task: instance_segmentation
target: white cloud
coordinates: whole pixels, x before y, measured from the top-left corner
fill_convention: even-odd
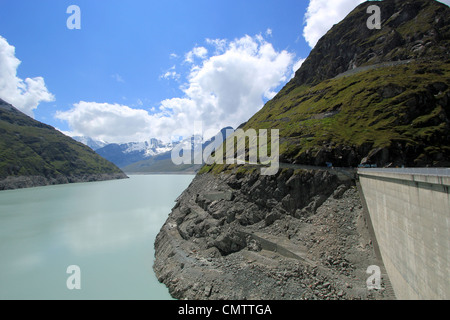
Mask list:
[[[164,79],[168,80],[170,79],[179,80],[180,76],[181,75],[176,72],[176,66],[173,66],[166,72],[160,76],[160,79]]]
[[[438,1],[447,5],[450,6],[450,0],[438,0]]]
[[[167,71],[163,76],[162,74],[161,78],[166,79],[179,79],[180,75],[175,72],[176,71]]]
[[[310,0],[305,19],[306,24],[303,31],[303,35],[310,47],[313,48],[317,42],[332,26],[345,18],[356,6],[365,1],[366,0],[336,0],[332,1],[326,0]]]
[[[147,111],[140,109],[134,109],[124,105],[81,101],[75,104],[71,110],[57,113],[55,117],[58,119],[67,121],[71,130],[70,131],[72,135],[83,135],[107,141],[118,142],[128,142],[148,139],[149,137],[144,135],[149,131],[151,124],[149,115]]]
[[[310,0],[310,1],[305,18],[305,26],[303,31],[303,35],[310,47],[313,48],[321,37],[326,34],[327,31],[331,29],[334,24],[338,23],[342,20],[358,5],[366,1],[367,0],[335,0],[331,1],[327,0]],[[450,0],[441,0],[439,1],[450,6]]]
[[[215,55],[221,54],[225,52],[228,42],[226,39],[206,39],[206,43],[210,45],[215,47]]]
[[[123,105],[91,102],[82,102],[75,104],[71,110],[57,113],[57,118],[68,122],[71,131],[78,135],[82,135],[113,142],[121,142],[140,141],[154,137],[168,141],[176,136],[192,136],[195,122],[202,122],[204,132],[208,131],[211,135],[215,134],[222,128],[228,126],[236,127],[247,120],[263,106],[265,100],[273,97],[277,88],[289,80],[294,66],[294,54],[284,51],[277,51],[259,34],[254,37],[246,36],[233,41],[219,40],[206,40],[218,53],[212,57],[207,56],[208,49],[195,51],[196,47],[191,51],[198,61],[198,65],[192,65],[185,82],[181,87],[184,96],[163,100],[157,109],[152,109],[150,114],[147,110],[135,109]],[[167,72],[175,72],[174,66]]]
[[[266,36],[272,36],[272,32],[273,33],[272,29],[268,28],[266,31]]]
[[[33,110],[36,109],[40,102],[47,102],[54,101],[54,97],[47,89],[43,77],[27,78],[24,80],[17,77],[17,70],[21,62],[15,55],[15,47],[10,45],[5,38],[0,36],[0,98],[13,105],[26,114],[33,117]]]
[[[116,73],[117,74],[113,74],[111,77],[118,82],[123,83],[125,82],[123,78],[118,74]]]
[[[286,51],[277,52],[270,43],[267,42],[259,35],[254,37],[246,36],[230,42],[218,40],[207,40],[208,43],[214,45],[216,50],[222,53],[203,60],[201,65],[192,68],[187,83],[183,88],[185,94],[184,98],[169,99],[162,102],[163,109],[170,111],[177,121],[182,121],[186,119],[185,125],[190,128],[192,121],[202,121],[207,129],[218,129],[230,125],[236,127],[247,120],[263,106],[264,98],[268,99],[273,97],[277,87],[287,81],[291,74],[290,69],[293,61],[294,55]]]
[[[195,58],[204,59],[205,59],[208,53],[208,51],[206,48],[202,47],[196,47],[194,48],[186,54],[185,61],[191,63],[193,63]]]

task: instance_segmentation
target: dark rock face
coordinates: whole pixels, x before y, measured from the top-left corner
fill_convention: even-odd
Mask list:
[[[168,287],[172,296],[178,299],[386,299],[393,298],[392,292],[385,289],[377,292],[367,291],[365,270],[370,264],[380,265],[376,258],[366,229],[361,205],[356,191],[349,181],[340,181],[336,174],[326,170],[306,171],[285,169],[275,176],[261,176],[256,172],[249,174],[202,174],[197,176],[189,187],[179,198],[167,221],[156,238],[154,270],[159,280]]]
[[[381,2],[366,2],[360,5],[340,23],[334,26],[324,37],[319,40],[311,54],[297,72],[294,81],[298,84],[316,84],[323,80],[332,78],[343,72],[359,67],[384,62],[405,60],[436,56],[448,59],[450,52],[449,40],[450,26],[450,19],[448,6],[433,0],[417,0],[413,1],[393,0],[385,0]],[[375,4],[381,8],[382,32],[378,30],[371,30],[365,27],[365,23],[368,18],[367,7]]]

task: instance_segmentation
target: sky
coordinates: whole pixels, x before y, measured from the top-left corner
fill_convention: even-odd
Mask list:
[[[175,0],[156,1],[142,0],[14,0],[0,0],[0,97],[35,119],[50,125],[71,136],[81,135],[113,143],[143,141],[155,138],[169,141],[181,136],[187,137],[200,129],[213,135],[226,126],[236,127],[250,118],[290,80],[319,39],[336,23],[340,21],[363,0]],[[80,9],[79,20],[73,20],[75,12],[67,9],[74,4]],[[79,29],[68,28],[68,23],[79,21]],[[443,1],[450,6],[450,0]]]

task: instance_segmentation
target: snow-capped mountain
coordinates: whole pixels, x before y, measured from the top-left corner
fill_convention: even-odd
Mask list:
[[[211,143],[211,140],[205,141],[201,135],[194,135],[190,137],[177,142],[165,143],[162,141],[154,138],[141,142],[134,142],[119,144],[114,143],[108,144],[105,142],[86,137],[74,137],[74,139],[87,145],[93,149],[98,154],[116,165],[120,168],[124,168],[136,163],[148,160],[151,165],[161,161],[169,161],[171,157],[171,152],[175,146],[181,146],[183,150],[191,149],[194,156],[198,153],[201,157],[204,148]],[[220,130],[225,140],[226,137],[226,129],[230,129],[230,127]]]
[[[194,135],[189,138],[173,143],[173,148],[169,151],[132,164],[121,168],[126,172],[131,173],[193,173],[200,169],[203,166],[194,161],[190,164],[177,165],[173,163],[172,154],[172,150],[183,154],[185,150],[190,150],[191,159],[202,159],[204,149],[216,140],[214,139],[206,140],[200,135]],[[222,135],[222,141],[225,141],[229,134],[229,130],[234,130],[230,127],[222,129],[219,133]]]
[[[131,153],[138,152],[143,153],[145,157],[155,156],[156,155],[172,150],[173,146],[171,142],[166,144],[159,140],[155,139],[151,139],[150,141],[138,142],[133,142],[120,145],[125,146],[124,153]]]
[[[75,140],[84,144],[88,146],[95,151],[98,149],[102,148],[110,143],[100,140],[96,140],[86,136],[74,136],[76,137],[71,137]]]
[[[173,147],[173,143],[165,143],[157,139],[152,138],[148,141],[138,142],[133,142],[121,144],[109,144],[99,149],[95,150],[98,154],[120,167],[124,167],[130,164],[147,159],[154,156],[171,151]]]

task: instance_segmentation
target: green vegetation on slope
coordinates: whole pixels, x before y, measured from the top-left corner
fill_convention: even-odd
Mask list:
[[[99,156],[92,150],[86,146],[73,140],[50,126],[41,123],[27,116],[0,99],[0,180],[10,176],[43,176],[47,178],[54,178],[60,176],[73,177],[100,174],[122,174],[121,170],[106,160]]]
[[[396,66],[382,67],[348,76],[324,81],[314,87],[304,86],[295,87],[294,81],[287,85],[274,100],[268,102],[264,108],[248,121],[244,128],[279,129],[281,140],[280,152],[286,161],[323,165],[326,159],[339,163],[339,156],[347,156],[343,165],[356,165],[366,151],[394,148],[397,144],[403,149],[403,159],[397,159],[409,165],[420,164],[420,159],[433,158],[434,162],[450,158],[450,146],[442,141],[449,141],[449,124],[447,116],[450,112],[449,105],[450,90],[447,84],[450,83],[450,64],[438,61],[412,62]],[[409,164],[407,155],[409,151],[415,153],[422,150]],[[355,159],[348,159],[348,155],[353,150]],[[325,153],[330,150],[328,156],[320,157],[320,152]]]

